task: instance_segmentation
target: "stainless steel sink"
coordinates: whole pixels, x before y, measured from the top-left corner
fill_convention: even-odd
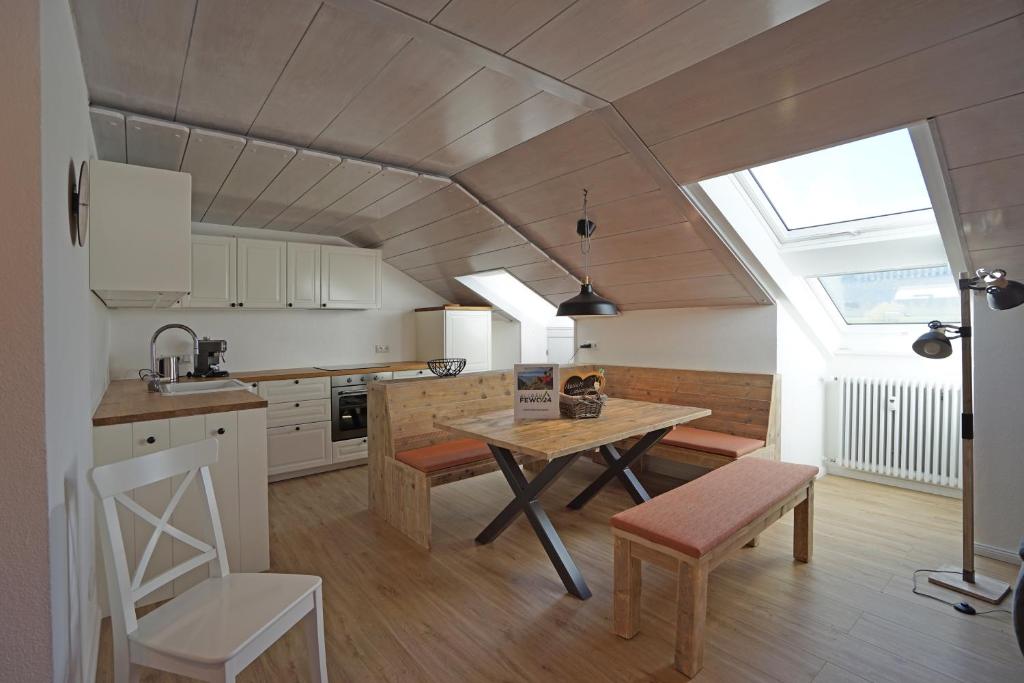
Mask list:
[[[219,380],[196,381],[188,382],[160,383],[159,392],[165,395],[183,395],[218,392],[224,391],[247,390],[247,385],[236,379],[223,379]]]

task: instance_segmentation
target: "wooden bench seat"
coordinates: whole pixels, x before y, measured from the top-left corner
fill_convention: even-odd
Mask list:
[[[640,583],[641,559],[675,571],[678,577],[677,628],[675,662],[678,670],[691,677],[702,668],[709,573],[733,551],[744,545],[751,545],[760,533],[795,507],[794,556],[800,562],[809,562],[812,550],[813,486],[818,467],[758,459],[743,459],[613,516],[611,522],[615,541],[614,624],[616,634],[627,639],[639,633]]]
[[[422,547],[429,549],[431,542],[430,490],[434,487],[495,471],[498,467],[486,444],[472,439],[453,439],[451,434],[434,427],[436,419],[469,416],[512,407],[513,379],[510,370],[466,374],[445,378],[428,377],[372,382],[368,388],[369,431],[368,444],[368,501],[370,511]]]
[[[395,453],[395,459],[425,473],[431,473],[481,461],[490,461],[492,454],[486,443],[472,439],[459,439]]]
[[[605,391],[609,396],[636,400],[696,406],[710,409],[712,414],[676,429],[650,449],[645,459],[655,458],[710,469],[730,464],[741,458],[779,459],[781,415],[781,381],[778,375],[610,365],[578,365],[561,369],[563,380],[574,374],[585,375],[603,371],[606,379]],[[628,449],[636,440],[627,440],[621,447]]]
[[[677,426],[661,440],[662,444],[726,456],[735,459],[749,454],[765,446],[765,440],[751,438],[686,426]]]

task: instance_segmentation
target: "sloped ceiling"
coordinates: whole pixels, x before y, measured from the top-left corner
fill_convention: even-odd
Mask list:
[[[72,0],[92,103],[119,112],[94,111],[94,126],[102,152],[136,163],[180,168],[193,173],[196,212],[213,222],[338,235],[360,246],[380,247],[389,262],[455,302],[468,297],[452,276],[504,266],[553,302],[576,290],[582,266],[574,232],[582,187],[588,188],[599,229],[593,244],[592,275],[600,291],[626,309],[767,303],[769,298],[680,192],[679,185],[935,116],[948,147],[950,172],[972,252],[1020,246],[1020,212],[1021,105],[1016,94],[1024,92],[1022,0],[780,0],[757,2],[730,0],[520,0],[328,0],[173,0]]]

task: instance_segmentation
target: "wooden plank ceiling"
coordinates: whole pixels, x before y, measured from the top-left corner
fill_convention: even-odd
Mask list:
[[[504,267],[554,303],[576,290],[583,268],[574,230],[583,186],[590,190],[593,217],[599,225],[591,256],[593,278],[600,292],[627,309],[767,303],[765,294],[677,189],[679,185],[937,116],[970,249],[983,261],[994,248],[1024,264],[1021,197],[1024,29],[1020,26],[1024,0],[776,0],[760,2],[729,0],[383,0],[183,0],[145,4],[130,0],[73,0],[100,157],[192,172],[195,220],[331,235],[383,251],[385,260],[454,302],[472,300],[454,276]]]

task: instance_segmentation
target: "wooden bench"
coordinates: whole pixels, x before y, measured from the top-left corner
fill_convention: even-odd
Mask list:
[[[710,469],[746,458],[780,459],[781,381],[779,375],[704,371],[607,365],[581,365],[562,368],[560,377],[563,381],[571,375],[592,374],[603,368],[607,382],[606,387],[608,396],[637,400],[696,406],[711,409],[711,415],[675,429],[651,449],[647,455]]]
[[[468,439],[456,440],[450,434],[434,428],[435,419],[474,415],[512,407],[513,382],[510,370],[459,375],[451,378],[420,378],[371,382],[368,391],[369,429],[368,446],[369,510],[427,550],[431,543],[430,488],[494,471],[498,468],[486,444]]]
[[[800,562],[809,562],[812,553],[813,487],[817,467],[758,459],[743,459],[613,516],[611,520],[614,539],[614,629],[616,634],[627,639],[637,635],[639,628],[642,559],[666,568],[678,575],[675,668],[692,678],[702,667],[709,573],[733,551],[754,541],[761,532],[795,507],[793,556]]]

